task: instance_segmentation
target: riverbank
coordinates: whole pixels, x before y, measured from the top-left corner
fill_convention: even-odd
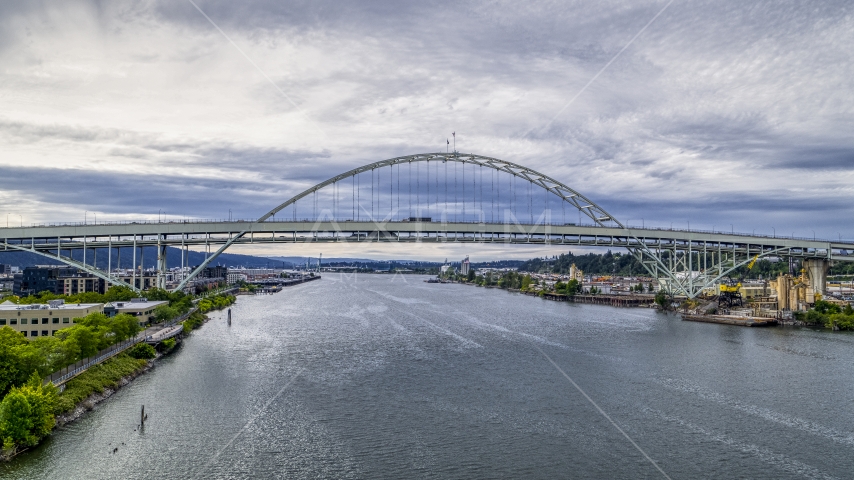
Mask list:
[[[60,405],[64,407],[70,405],[67,409],[56,415],[56,428],[62,427],[79,419],[86,413],[140,376],[154,368],[155,364],[163,355],[151,360],[137,360],[126,354],[122,354],[86,372],[69,382],[59,397]]]
[[[8,461],[25,452],[31,447],[36,445],[54,432],[56,428],[64,426],[81,418],[98,404],[106,400],[121,388],[129,384],[135,379],[151,370],[160,359],[175,350],[175,339],[170,338],[161,342],[161,353],[155,354],[154,348],[148,346],[151,355],[144,358],[134,358],[130,349],[90,368],[64,383],[57,394],[57,388],[48,382],[52,398],[46,405],[47,411],[53,413],[52,421],[40,435],[33,438],[25,444],[4,445],[0,453],[0,461]],[[184,321],[184,332],[176,337],[179,343],[191,330],[199,327],[208,321],[208,317],[197,310]],[[231,296],[221,299],[219,295],[211,299],[202,300],[209,303],[207,311],[215,309],[220,310],[233,304],[235,297]],[[147,346],[144,342],[136,346]]]

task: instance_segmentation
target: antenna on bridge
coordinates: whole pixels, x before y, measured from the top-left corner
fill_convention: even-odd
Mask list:
[[[457,153],[455,145],[455,132],[452,132],[452,135],[454,139],[454,148],[455,154]]]

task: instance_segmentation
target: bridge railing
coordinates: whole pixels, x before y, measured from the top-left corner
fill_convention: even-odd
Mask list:
[[[17,227],[13,225],[7,228],[29,228],[75,226],[147,225],[208,224],[233,223],[237,225],[248,223],[256,223],[258,219],[233,219],[190,219],[157,221],[153,220],[82,222],[64,222],[34,223],[21,227]],[[625,224],[627,229],[661,231],[687,233],[718,234],[746,237],[788,239],[794,240],[828,242],[844,242],[849,243],[853,240],[840,238],[834,239],[778,234],[774,233],[771,235],[753,232],[730,231],[715,229],[695,229]],[[341,224],[342,230],[346,230],[346,224],[352,222],[375,222],[382,224],[385,219],[344,219],[288,218],[274,218],[267,221],[272,223],[277,221],[309,224],[313,223],[333,221]],[[503,223],[507,224],[561,226],[597,227],[596,223],[565,223],[540,221],[532,223],[523,221],[505,222],[455,221],[451,222],[446,219],[441,223],[459,224]],[[397,218],[389,221],[395,223],[403,221]],[[27,244],[27,242],[21,239],[20,243]]]

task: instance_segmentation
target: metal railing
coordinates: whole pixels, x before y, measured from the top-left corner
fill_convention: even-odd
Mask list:
[[[52,382],[55,386],[59,386],[78,375],[84,372],[93,366],[97,365],[115,356],[142,341],[145,337],[138,335],[134,337],[113,345],[99,352],[95,355],[79,361],[62,369],[52,374],[45,379],[45,383]]]

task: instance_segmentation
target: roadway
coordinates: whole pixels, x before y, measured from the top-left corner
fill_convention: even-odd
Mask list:
[[[232,239],[234,244],[273,243],[342,242],[454,242],[544,244],[580,246],[636,247],[642,244],[651,249],[688,250],[768,252],[779,251],[784,255],[846,261],[854,261],[854,242],[691,230],[599,226],[504,223],[477,223],[382,221],[273,221],[257,222],[241,221],[193,221],[69,224],[0,228],[0,236],[7,250],[9,244],[55,252],[58,246],[63,249],[135,247],[160,245],[179,246],[221,245]],[[234,240],[241,232],[243,237]]]

